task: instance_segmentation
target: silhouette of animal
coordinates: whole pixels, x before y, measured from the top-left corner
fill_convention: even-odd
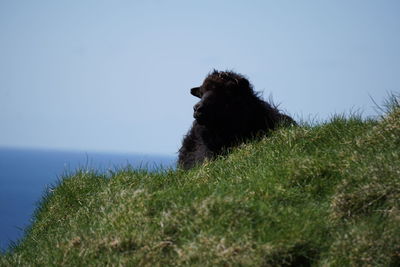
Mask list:
[[[243,75],[230,71],[220,71],[214,70],[205,79],[202,85],[191,89],[190,91],[192,95],[200,98],[200,101],[194,105],[194,121],[191,128],[183,140],[182,146],[179,150],[178,161],[178,167],[185,169],[189,169],[203,162],[207,159],[212,159],[219,155],[224,154],[227,150],[248,140],[267,135],[280,125],[295,125],[296,123],[290,116],[280,113],[276,106],[261,99],[259,95],[253,90],[253,87],[248,80]]]

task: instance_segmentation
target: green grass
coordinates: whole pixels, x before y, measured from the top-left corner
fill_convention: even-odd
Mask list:
[[[0,266],[173,266],[177,265],[208,266],[400,266],[400,109],[397,104],[384,118],[376,120],[363,120],[355,116],[348,118],[336,116],[328,122],[315,126],[302,126],[278,130],[269,138],[242,145],[227,156],[189,171],[169,170],[153,173],[129,169],[116,171],[106,175],[90,171],[79,171],[62,179],[51,194],[44,197],[35,215],[35,221],[23,240],[10,251],[0,257]]]

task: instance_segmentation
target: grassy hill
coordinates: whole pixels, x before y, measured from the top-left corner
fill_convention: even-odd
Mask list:
[[[189,171],[171,170],[154,173],[129,169],[102,174],[91,171],[81,171],[64,178],[50,195],[45,196],[35,215],[35,221],[24,239],[12,251],[0,257],[0,266],[87,266],[134,266],[138,265],[151,266],[179,265],[210,266],[220,265],[233,266],[396,266],[400,266],[400,108],[394,107],[383,119],[364,121],[355,117],[347,118],[336,116],[328,122],[315,126],[304,126],[278,130],[269,138],[243,145],[227,156]]]

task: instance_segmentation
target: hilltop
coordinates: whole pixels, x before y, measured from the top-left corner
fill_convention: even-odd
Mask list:
[[[188,171],[176,170],[165,170],[154,173],[128,168],[105,174],[82,170],[63,178],[50,194],[45,196],[37,209],[33,224],[22,241],[0,259],[0,265],[79,266],[91,265],[134,266],[196,265],[200,266],[231,265],[294,266],[381,266],[400,266],[400,108],[396,106],[382,118],[374,120],[364,120],[358,117],[334,116],[330,121],[314,126],[305,125],[278,130],[268,138],[242,145],[227,156]]]

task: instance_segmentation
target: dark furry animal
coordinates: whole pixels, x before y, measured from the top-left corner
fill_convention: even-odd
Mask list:
[[[282,124],[296,124],[292,118],[284,114],[280,113],[276,107],[264,101],[253,91],[253,87],[245,77],[239,74],[229,71],[221,72],[215,70],[207,76],[202,85],[191,89],[191,94],[201,99],[194,107],[194,115],[195,120],[187,135],[183,139],[182,146],[179,151],[178,164],[180,168],[187,169],[191,168],[207,159],[211,159],[218,155],[223,154],[226,150],[239,144],[247,140],[260,136],[267,135],[270,131],[275,129]]]

